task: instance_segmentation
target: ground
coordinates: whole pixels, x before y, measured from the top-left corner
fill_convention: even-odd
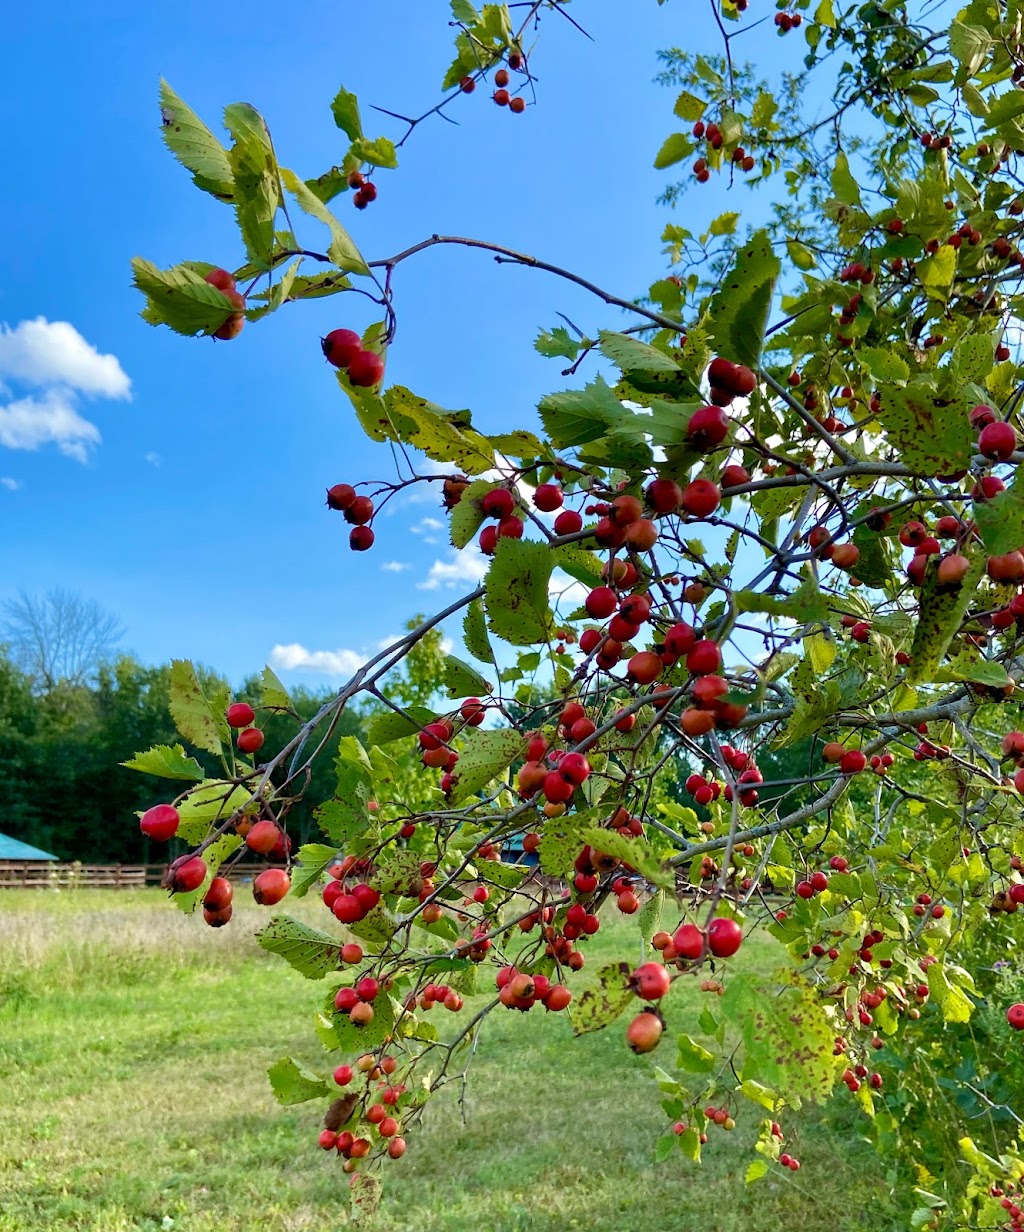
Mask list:
[[[323,1068],[309,1025],[319,989],[255,946],[251,936],[265,915],[245,904],[227,929],[213,930],[176,914],[157,891],[0,891],[0,1232],[117,1232],[157,1229],[191,1232],[288,1232],[343,1226],[348,1214],[347,1182],[336,1159],[316,1149],[317,1105],[282,1108],[272,1100],[264,1073],[269,1063],[288,1053]],[[423,1126],[409,1134],[408,1154],[388,1168],[384,1204],[374,1227],[382,1232],[681,1232],[706,1226],[718,1232],[873,1232],[906,1227],[907,1209],[878,1158],[858,1137],[856,1120],[807,1112],[788,1120],[802,1168],[746,1186],[743,1179],[758,1111],[744,1105],[734,1134],[717,1131],[699,1168],[675,1153],[667,1164],[654,1164],[654,1144],[665,1126],[649,1061],[626,1051],[622,1025],[573,1041],[564,1015],[498,1011],[482,1039],[461,1109],[457,1089],[435,1102]],[[693,983],[670,994],[669,1026],[692,1025],[700,996]],[[624,925],[610,915],[587,962],[622,956]],[[297,913],[315,919],[324,909],[313,902],[298,904]],[[671,1045],[666,1040],[655,1056],[671,1068]]]

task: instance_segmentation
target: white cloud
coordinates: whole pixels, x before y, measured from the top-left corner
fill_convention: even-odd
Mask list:
[[[552,603],[565,615],[583,605],[590,592],[590,588],[575,580],[557,568],[550,577],[548,587],[549,597]]]
[[[130,398],[131,383],[115,355],[101,354],[68,322],[50,322],[40,317],[11,327],[0,321],[0,391],[10,399],[0,405],[0,445],[9,449],[36,450],[47,445],[56,445],[63,454],[81,462],[87,461],[90,449],[100,443],[101,437],[97,426],[77,411],[78,396],[125,400]],[[10,384],[26,386],[42,392],[16,397],[11,394]]]
[[[7,490],[13,492],[18,490],[23,486],[20,482],[10,477],[0,476],[0,485]]]
[[[273,668],[285,671],[305,670],[333,676],[347,676],[352,674],[367,661],[367,656],[349,649],[327,650],[310,650],[298,643],[283,645],[275,645],[269,654],[269,663]]]
[[[56,444],[62,453],[81,462],[87,461],[89,447],[100,443],[100,432],[95,425],[78,414],[71,394],[62,390],[50,390],[38,398],[28,397],[0,406],[0,445],[12,449],[35,450],[46,444]]]
[[[461,584],[478,582],[484,578],[488,568],[488,561],[474,545],[459,553],[451,552],[449,561],[435,560],[431,566],[426,579],[416,584],[418,589],[435,590],[443,588],[453,588]]]
[[[162,462],[162,458],[160,454],[154,451],[148,451],[144,456],[144,461],[155,467],[160,467]]]
[[[63,386],[86,395],[118,399],[130,398],[130,381],[115,355],[99,353],[68,321],[49,322],[43,316],[30,321],[23,321],[13,328],[0,322],[0,379],[8,378],[35,387]]]
[[[384,561],[380,567],[382,571],[393,573],[401,573],[411,569],[412,566],[407,562],[393,561]]]

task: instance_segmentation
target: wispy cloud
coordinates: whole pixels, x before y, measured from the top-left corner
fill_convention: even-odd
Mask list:
[[[412,568],[410,563],[390,560],[382,563],[380,567],[382,571],[392,573],[401,573],[407,571]]]
[[[311,650],[298,643],[275,645],[269,654],[269,663],[275,670],[288,671],[308,671],[331,676],[349,676],[367,661],[368,656],[350,649],[324,650]]]
[[[435,560],[431,566],[426,578],[417,584],[418,589],[431,590],[456,587],[461,584],[479,582],[486,574],[488,567],[488,561],[475,545],[460,552],[451,552],[448,560]]]
[[[0,486],[11,492],[17,491],[23,486],[21,482],[10,477],[0,476]]]
[[[152,466],[157,468],[161,466],[162,462],[162,458],[160,454],[154,451],[150,451],[143,455],[145,461]]]

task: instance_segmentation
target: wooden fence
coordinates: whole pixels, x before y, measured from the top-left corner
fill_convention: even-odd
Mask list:
[[[94,865],[78,863],[0,861],[0,889],[19,888],[61,889],[94,888],[128,889],[159,885],[167,868],[166,864],[131,865],[125,864]],[[264,864],[238,864],[222,872],[233,881],[243,881],[253,878],[269,865]]]

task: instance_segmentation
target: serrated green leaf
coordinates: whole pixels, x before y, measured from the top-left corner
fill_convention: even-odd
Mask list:
[[[445,660],[444,675],[444,684],[449,698],[463,698],[471,696],[486,697],[492,690],[492,685],[477,671],[461,659],[450,654]]]
[[[694,122],[702,118],[707,105],[704,101],[688,91],[683,90],[678,97],[673,109],[675,115],[684,120]]]
[[[469,604],[463,622],[463,637],[467,650],[479,661],[485,663],[493,663],[494,655],[487,633],[485,610],[482,600],[476,599]]]
[[[120,764],[124,767],[165,778],[197,782],[203,779],[204,771],[195,759],[186,755],[182,745],[176,744],[172,746],[157,745],[144,752],[135,754],[133,758]]]
[[[494,451],[487,439],[469,426],[469,413],[464,411],[450,412],[415,394],[404,386],[396,385],[389,388],[384,395],[384,404],[398,439],[419,449],[434,461],[447,463],[462,470],[466,475],[477,475],[495,466]]]
[[[969,468],[975,445],[975,436],[968,418],[969,406],[966,397],[940,396],[934,379],[923,377],[902,388],[887,386],[881,392],[881,404],[877,416],[885,431],[888,442],[898,453],[900,460],[917,474],[932,476],[952,473]]]
[[[367,741],[372,746],[383,745],[397,740],[416,736],[423,727],[432,722],[438,717],[434,711],[426,707],[415,705],[404,707],[405,714],[388,709],[381,710],[371,718],[367,734]]]
[[[837,154],[831,177],[832,190],[838,200],[844,204],[852,206],[860,205],[861,200],[859,187],[849,168],[849,162],[845,154],[841,151]]]
[[[338,847],[316,843],[306,843],[299,848],[291,873],[291,897],[297,898],[305,896],[311,886],[317,882],[325,871],[339,856]]]
[[[183,660],[172,660],[169,673],[170,715],[179,733],[192,744],[216,756],[222,753],[222,732],[226,730],[225,720],[213,713],[210,702],[204,695],[192,662]]]
[[[599,376],[582,390],[572,390],[551,394],[543,398],[537,407],[546,432],[555,448],[569,448],[596,441],[612,428],[630,415],[608,384]]]
[[[715,1068],[716,1060],[715,1055],[694,1041],[688,1034],[682,1033],[677,1037],[678,1054],[677,1059],[677,1065],[680,1069],[694,1073],[709,1073]]]
[[[279,173],[269,133],[262,116],[248,103],[235,103],[224,108],[224,122],[235,141],[228,153],[234,182],[234,208],[239,227],[250,261],[263,268],[269,268],[274,244],[274,225],[281,198]]]
[[[987,552],[994,555],[1002,555],[1024,546],[1024,485],[1015,479],[1007,488],[990,500],[976,502],[973,507],[974,519]]]
[[[548,600],[548,586],[554,563],[553,553],[542,543],[503,537],[498,539],[496,550],[486,578],[485,608],[490,632],[514,646],[526,646],[548,641],[553,625],[553,617]]]
[[[475,795],[504,773],[513,762],[523,754],[525,738],[513,729],[490,729],[477,728],[468,730],[464,735],[458,764],[456,770],[457,782],[450,795],[452,803],[458,803]]]
[[[947,299],[954,280],[957,264],[957,253],[951,245],[944,244],[933,254],[921,260],[917,266],[917,275],[928,297],[943,302]]]
[[[373,794],[373,776],[371,763],[363,746],[355,736],[343,736],[340,740],[335,765],[337,784],[335,797],[321,804],[315,813],[319,825],[328,838],[340,847],[371,824],[367,805]]]
[[[878,347],[859,348],[856,354],[857,360],[875,380],[888,383],[903,383],[910,379],[910,369],[905,360],[891,350]]]
[[[342,130],[352,142],[363,136],[357,96],[353,93],[348,91],[341,86],[331,105],[331,110],[337,127]]]
[[[572,360],[576,359],[583,345],[582,341],[570,334],[564,326],[559,326],[551,330],[542,330],[535,341],[534,346],[538,353],[549,358],[563,357]]]
[[[395,169],[398,164],[396,147],[389,138],[382,136],[374,139],[369,139],[362,137],[353,140],[350,150],[350,156],[362,163],[366,163],[372,166],[389,169]]]
[[[283,1058],[268,1068],[268,1075],[273,1093],[278,1102],[283,1105],[294,1105],[325,1096],[330,1093],[327,1082],[314,1074],[292,1058]]]
[[[763,1159],[751,1160],[745,1172],[745,1183],[750,1184],[762,1179],[769,1171],[770,1166],[767,1160]]]
[[[781,270],[781,263],[773,248],[768,231],[759,230],[739,250],[719,289],[712,298],[707,323],[710,337],[719,355],[757,370],[759,365],[765,330],[777,279]]]
[[[637,1004],[635,996],[628,982],[631,971],[629,963],[620,962],[603,965],[596,973],[596,982],[587,987],[570,1005],[568,1014],[575,1036],[605,1028],[618,1017],[632,1004]]]
[[[233,176],[227,150],[212,132],[173,90],[165,80],[161,79],[159,98],[161,113],[161,136],[170,151],[191,173],[197,187],[225,201],[231,201],[234,189]]]
[[[693,140],[685,134],[676,132],[665,139],[654,160],[654,167],[660,170],[672,166],[688,156],[695,149]]]
[[[986,567],[985,553],[975,551],[970,558],[970,566],[960,585],[950,590],[939,586],[937,578],[937,558],[931,558],[920,594],[918,621],[910,653],[912,658],[904,679],[911,685],[930,682],[934,676],[962,622]]]
[[[141,316],[151,325],[165,324],[181,335],[212,334],[237,310],[222,292],[208,283],[196,269],[183,265],[161,270],[150,262],[138,257],[132,259],[133,285],[147,297],[147,305]]]
[[[265,666],[261,676],[261,706],[274,710],[293,711],[292,702],[287,690],[274,672],[269,666]]]
[[[625,372],[663,372],[680,373],[679,367],[672,359],[656,348],[633,337],[612,331],[602,330],[599,334],[599,348],[604,355]]]
[[[332,937],[287,915],[281,915],[273,918],[257,935],[258,943],[263,949],[282,957],[297,971],[308,979],[319,980],[338,970],[342,964],[340,944]]]
[[[285,187],[294,197],[296,202],[303,211],[328,227],[331,234],[331,243],[327,250],[328,257],[341,269],[347,272],[364,275],[369,274],[369,270],[355,243],[337,218],[295,173],[283,167],[280,174]]]
[[[935,963],[928,967],[927,978],[930,995],[939,1007],[946,1022],[961,1023],[969,1022],[974,1010],[974,1003],[962,989],[948,979],[942,963]]]
[[[212,825],[221,823],[238,810],[256,811],[259,803],[251,801],[251,793],[248,789],[220,780],[205,780],[195,786],[178,805],[180,820],[177,835],[184,841],[190,844],[198,843],[206,836]]]
[[[755,1080],[748,1079],[740,1083],[739,1091],[748,1099],[773,1113],[776,1111],[779,1101],[778,1094]]]

